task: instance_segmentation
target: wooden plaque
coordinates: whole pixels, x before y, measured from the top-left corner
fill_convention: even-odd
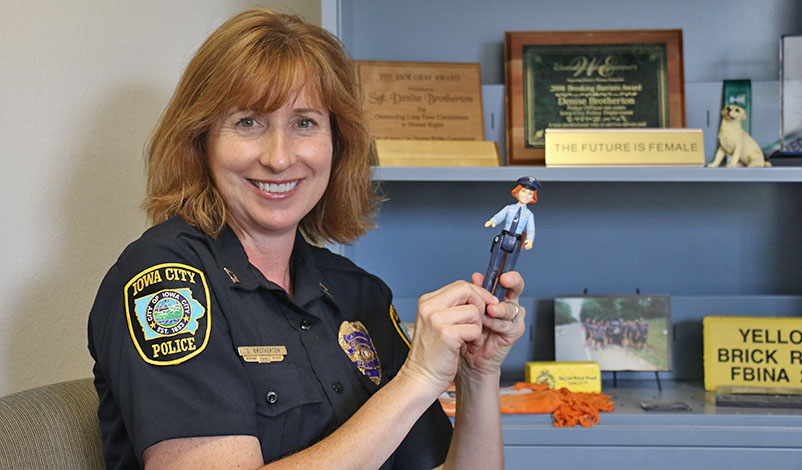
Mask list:
[[[545,160],[545,128],[681,128],[685,126],[684,84],[681,30],[626,30],[620,31],[505,32],[505,72],[507,107],[507,161],[511,164],[543,164]]]
[[[432,63],[356,61],[364,97],[367,122],[374,139],[484,141],[483,111],[482,107],[480,65],[476,63]]]

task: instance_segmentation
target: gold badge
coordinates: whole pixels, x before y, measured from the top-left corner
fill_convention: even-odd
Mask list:
[[[264,346],[242,347],[243,346],[237,348],[238,354],[247,362],[268,363],[277,362],[281,362],[287,354],[287,350],[285,346]]]
[[[341,347],[358,369],[375,384],[379,386],[381,379],[381,367],[377,353],[370,337],[366,329],[362,323],[358,321],[354,322],[347,322],[345,321],[341,323],[339,330],[339,343]]]

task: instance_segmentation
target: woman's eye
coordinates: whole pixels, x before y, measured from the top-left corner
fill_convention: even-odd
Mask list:
[[[255,126],[256,122],[255,118],[251,117],[244,117],[239,120],[236,125],[239,127],[246,128],[251,128]]]
[[[297,126],[304,129],[312,127],[315,125],[315,121],[311,119],[307,118],[303,118],[298,121]]]

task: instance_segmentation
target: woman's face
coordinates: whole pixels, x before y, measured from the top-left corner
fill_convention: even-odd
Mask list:
[[[534,191],[526,188],[521,188],[517,194],[517,198],[520,203],[525,205],[534,200]]]
[[[298,223],[317,203],[326,189],[331,171],[333,145],[329,111],[317,104],[304,90],[292,97],[279,109],[266,115],[246,110],[232,110],[220,118],[210,130],[207,137],[206,148],[211,175],[231,212],[231,216],[238,228],[256,236],[260,234],[277,234],[296,230]]]

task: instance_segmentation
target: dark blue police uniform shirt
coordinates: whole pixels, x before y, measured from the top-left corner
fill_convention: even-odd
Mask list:
[[[218,435],[253,435],[259,438],[264,459],[267,463],[312,445],[342,425],[374,393],[397,373],[409,352],[391,312],[391,292],[383,282],[342,257],[309,245],[297,234],[291,262],[295,291],[293,299],[252,266],[234,233],[228,227],[214,240],[177,217],[149,229],[125,250],[101,283],[89,320],[89,350],[96,362],[93,370],[100,401],[99,412],[104,454],[108,468],[141,468],[144,449],[166,439]],[[423,415],[382,469],[430,469],[444,462],[451,436],[451,424],[436,401]],[[262,353],[262,362],[246,362],[247,354]],[[352,326],[363,324],[366,335]]]

